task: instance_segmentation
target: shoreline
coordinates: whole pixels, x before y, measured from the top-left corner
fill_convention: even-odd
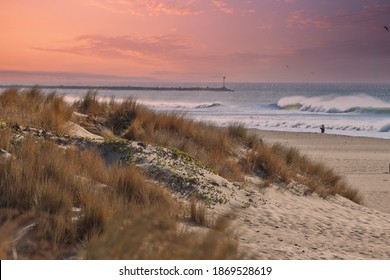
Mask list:
[[[390,140],[390,133],[388,132],[381,132],[377,131],[368,133],[362,132],[351,131],[351,133],[345,133],[344,131],[327,129],[324,134],[319,133],[319,128],[317,129],[303,130],[290,129],[282,130],[276,129],[273,127],[266,127],[268,128],[260,127],[248,127],[247,129],[251,130],[260,131],[282,133],[290,133],[295,134],[293,133],[304,134],[312,134],[339,136],[345,137],[362,138],[389,140]],[[344,133],[338,133],[339,131]]]
[[[364,205],[382,212],[390,213],[390,176],[389,172],[390,156],[390,139],[375,138],[329,134],[302,132],[291,132],[273,131],[254,129],[249,129],[258,135],[265,141],[269,143],[279,143],[286,146],[296,148],[304,155],[315,161],[320,162],[332,168],[348,182],[353,187],[359,190],[364,197]]]

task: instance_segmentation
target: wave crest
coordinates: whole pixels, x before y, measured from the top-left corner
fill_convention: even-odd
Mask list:
[[[210,108],[222,106],[222,104],[220,103],[212,103],[210,104],[201,104],[194,107],[195,109],[199,109]]]
[[[384,101],[367,95],[340,96],[332,95],[326,95],[328,96],[309,97],[299,96],[285,97],[280,99],[277,104],[278,108],[283,109],[296,110],[310,112],[339,113],[354,113],[352,112],[363,113],[390,114],[390,103]]]
[[[380,132],[390,132],[390,123],[388,124],[387,124],[383,126],[382,127],[379,131]]]

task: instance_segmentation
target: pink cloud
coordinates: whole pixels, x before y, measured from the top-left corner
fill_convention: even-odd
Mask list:
[[[123,13],[131,13],[129,14],[144,16],[149,15],[149,16],[165,14],[172,15],[194,15],[199,14],[203,12],[203,10],[199,8],[198,4],[199,0],[180,0],[164,0],[166,1],[158,0],[115,0],[117,1],[109,0],[91,0],[91,4],[100,8],[108,10],[112,12]]]
[[[141,59],[172,57],[177,55],[181,52],[187,51],[193,48],[193,43],[183,37],[176,34],[167,34],[163,35],[141,36],[136,35],[118,36],[86,35],[77,37],[69,47],[49,48],[34,48],[32,49],[43,51],[58,52],[71,53],[69,54],[92,56],[112,58],[134,58]]]
[[[276,0],[276,2],[281,2],[291,4],[291,3],[295,3],[297,1],[295,0]],[[270,0],[272,1],[274,0]]]
[[[368,1],[364,5],[358,6],[355,9],[339,8],[324,10],[304,9],[296,10],[291,13],[287,22],[287,27],[291,28],[295,27],[302,28],[313,28],[329,30],[338,30],[354,28],[358,29],[361,31],[368,31],[377,30],[383,27],[383,19],[388,17],[390,13],[390,3],[376,3]]]
[[[147,0],[115,0],[117,1],[109,0],[90,0],[91,5],[113,12],[120,13],[127,13],[140,16],[156,16],[165,14],[168,15],[176,15],[180,16],[191,15],[198,15],[210,11],[217,11],[217,12],[230,15],[235,13],[235,9],[224,0]],[[246,11],[251,11],[251,9],[246,9]],[[242,4],[239,0],[237,3]]]
[[[329,29],[330,29],[331,25],[331,23],[328,16],[313,16],[313,12],[308,10],[303,9],[305,10],[298,10],[293,12],[287,22],[287,27],[291,28],[293,27],[308,28]]]
[[[214,0],[212,1],[213,5],[217,8],[217,10],[225,14],[234,14],[234,10],[233,8],[228,6],[228,5],[225,1],[221,0]]]

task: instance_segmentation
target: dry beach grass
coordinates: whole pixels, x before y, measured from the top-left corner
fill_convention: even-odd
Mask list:
[[[287,259],[296,258],[390,258],[388,229],[390,216],[361,206],[362,196],[331,168],[302,154],[295,148],[275,143],[262,136],[247,130],[239,123],[226,128],[215,127],[209,124],[196,122],[181,114],[156,113],[133,100],[100,102],[96,92],[88,92],[84,99],[70,105],[54,93],[48,94],[36,88],[28,91],[9,89],[0,94],[0,149],[0,164],[1,258],[54,259],[63,258],[112,259],[210,259],[265,258]],[[378,250],[362,254],[366,247],[356,243],[364,237],[374,240]],[[77,129],[68,130],[70,121],[90,131],[91,138],[80,137]],[[351,245],[342,250],[338,248],[345,240],[338,235],[351,240]],[[325,243],[332,234],[336,235],[334,246]],[[33,104],[34,110],[26,110],[25,100]],[[354,219],[359,214],[359,223],[341,224]]]
[[[10,88],[3,91],[0,96],[0,118],[2,121],[18,123],[24,125],[28,125],[41,128],[47,130],[51,130],[64,132],[66,128],[65,124],[71,117],[73,109],[63,99],[54,92],[43,94],[39,88],[34,88],[27,90],[19,90],[14,88]]]

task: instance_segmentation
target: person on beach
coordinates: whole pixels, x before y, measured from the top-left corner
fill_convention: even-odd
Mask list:
[[[322,124],[320,127],[321,133],[324,133],[325,131],[325,126]]]

